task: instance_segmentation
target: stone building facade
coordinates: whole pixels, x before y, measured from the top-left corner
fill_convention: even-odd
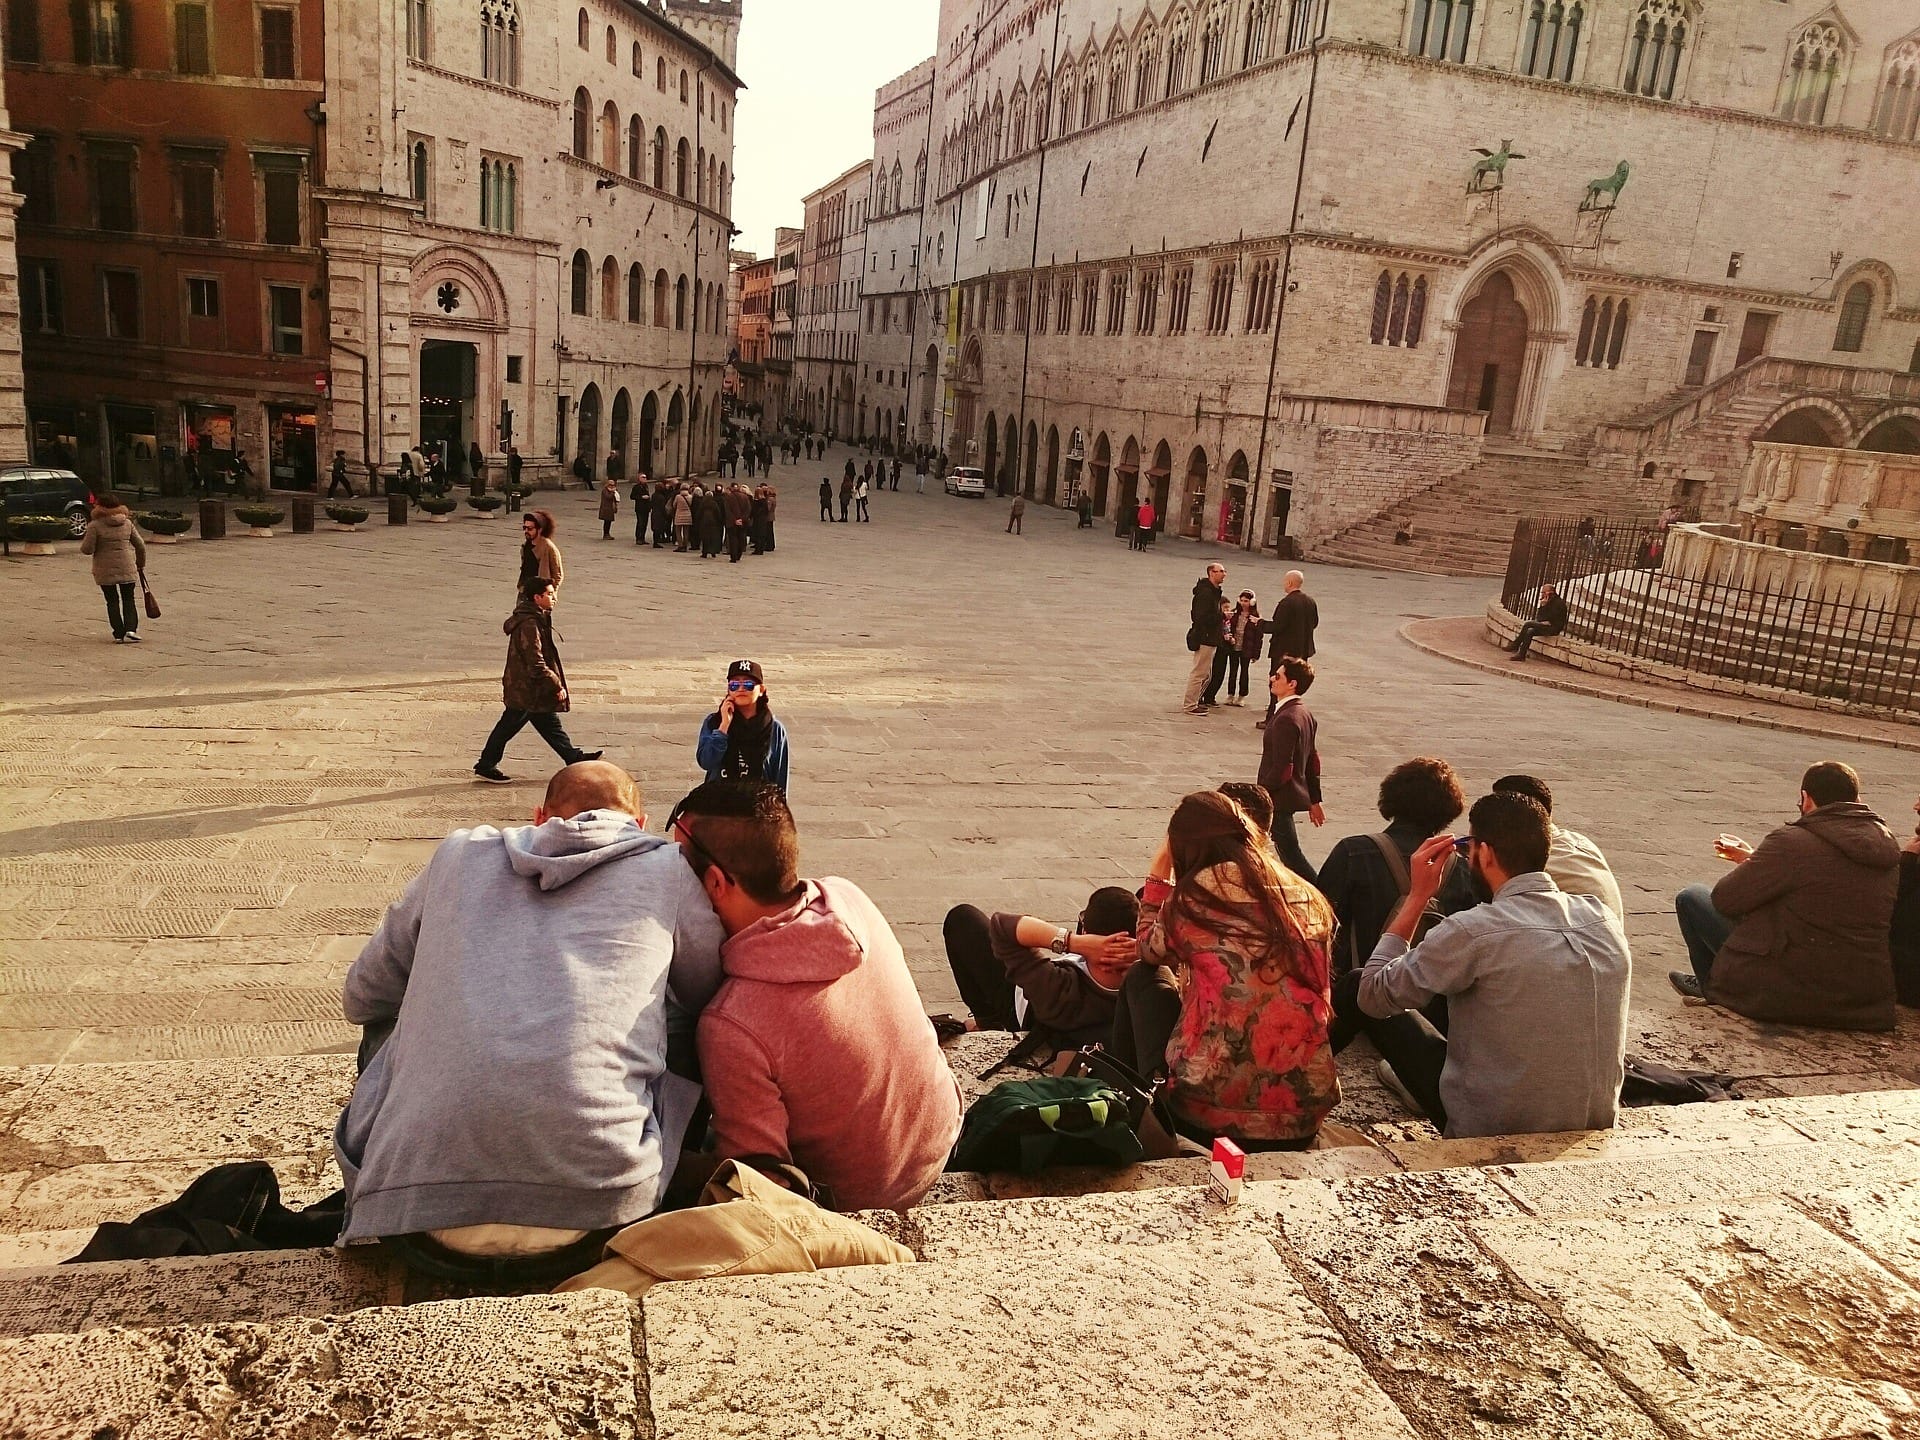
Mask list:
[[[6,7],[6,81],[13,122],[26,140],[12,158],[18,209],[19,299],[30,450],[35,461],[74,465],[87,479],[119,487],[184,486],[189,470],[224,477],[244,449],[256,481],[312,489],[320,472],[319,438],[328,382],[319,215],[315,200],[325,145],[323,8],[320,0],[180,0],[166,7],[101,0],[11,0]]]
[[[334,391],[330,425],[334,445],[388,467],[416,441],[457,455],[477,443],[495,473],[510,445],[520,450],[528,478],[689,473],[713,465],[727,346],[725,319],[737,77],[732,67],[741,6],[734,0],[594,0],[565,7],[514,0],[374,0],[334,7],[327,27],[329,166],[324,203]]]
[[[19,275],[16,244],[16,214],[22,202],[18,191],[10,186],[0,193],[0,466],[22,463],[29,457],[23,375]],[[7,110],[4,86],[4,66],[0,66],[0,152],[8,156],[9,168],[28,137],[12,129]]]
[[[767,364],[771,351],[771,308],[777,260],[772,255],[764,259],[755,259],[734,269],[734,280],[740,297],[732,336],[733,370],[738,382],[735,398],[755,423],[771,426],[778,422],[767,418]]]
[[[1847,432],[1894,449],[1920,443],[1920,410],[1904,409],[1904,373],[1920,366],[1920,16],[1906,0],[1841,0],[1837,7],[1758,0],[1163,0],[1113,9],[1084,0],[942,0],[924,260],[928,309],[948,322],[935,443],[983,462],[1000,485],[1059,502],[1083,485],[1106,515],[1152,488],[1171,531],[1249,546],[1321,542],[1499,451],[1582,459],[1633,507],[1679,483],[1699,502],[1731,503],[1744,457],[1681,442],[1744,392],[1781,412],[1742,417],[1742,446],[1790,417],[1792,396],[1754,390],[1759,359],[1825,366],[1850,393],[1882,397]]]
[[[814,429],[850,439],[859,434],[860,394],[858,377],[861,304],[866,265],[866,235],[870,166],[864,160],[805,198],[803,236],[798,263],[795,370],[792,402],[803,421]]]
[[[916,385],[916,358],[938,326],[929,324],[920,262],[927,223],[927,194],[932,136],[934,65],[930,59],[878,89],[874,115],[874,151],[870,174],[860,342],[860,413],[856,432],[900,444],[929,423],[938,386],[922,368]]]

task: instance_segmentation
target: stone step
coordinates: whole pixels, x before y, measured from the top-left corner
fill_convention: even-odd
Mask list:
[[[1231,1208],[1194,1186],[924,1207],[905,1218],[919,1264],[666,1284],[634,1304],[611,1292],[371,1306],[350,1313],[210,1321],[200,1297],[186,1297],[178,1324],[109,1323],[0,1340],[0,1431],[9,1434],[587,1434],[615,1437],[1128,1436],[1327,1434],[1338,1437],[1755,1435],[1900,1435],[1920,1393],[1920,1099],[1902,1092],[1641,1111],[1619,1132],[1408,1144],[1405,1173],[1338,1180],[1251,1181]],[[246,1257],[263,1274],[290,1257]]]

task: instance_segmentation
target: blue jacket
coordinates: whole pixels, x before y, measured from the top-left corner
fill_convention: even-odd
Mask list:
[[[728,746],[728,736],[718,728],[717,714],[709,714],[702,722],[695,758],[710,782],[724,778],[721,772]],[[765,778],[780,787],[784,793],[788,788],[789,754],[787,734],[780,720],[775,716],[771,722],[765,766]]]

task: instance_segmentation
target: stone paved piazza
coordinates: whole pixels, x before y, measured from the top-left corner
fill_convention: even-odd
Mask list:
[[[528,819],[553,758],[529,729],[508,753],[515,787],[478,787],[467,770],[495,716],[519,528],[459,514],[453,523],[154,547],[149,570],[166,610],[138,647],[113,646],[80,556],[0,562],[0,599],[18,620],[0,712],[0,1065],[318,1053],[351,1048],[355,1035],[338,1017],[338,982],[385,905],[451,827]],[[760,658],[795,745],[793,792],[807,870],[848,875],[873,893],[900,933],[930,1009],[957,1005],[938,941],[943,912],[960,900],[1069,919],[1092,886],[1138,877],[1179,794],[1256,770],[1255,710],[1178,715],[1188,589],[1211,550],[1172,541],[1145,555],[1036,506],[1021,537],[1004,534],[1005,502],[888,493],[874,497],[872,525],[821,525],[812,493],[819,469],[781,466],[780,549],[735,565],[632,546],[628,511],[605,542],[582,490],[542,497],[557,511],[568,581],[557,619],[575,699],[571,732],[636,773],[656,820],[697,780],[692,743],[730,657]],[[1560,817],[1602,844],[1623,884],[1636,963],[1632,1048],[1653,1057],[1760,1078],[1755,1095],[1912,1084],[1920,1075],[1911,1039],[1779,1032],[1680,1004],[1663,975],[1682,960],[1669,897],[1681,883],[1718,874],[1710,837],[1726,829],[1756,838],[1791,814],[1795,779],[1812,758],[1839,757],[1860,768],[1868,797],[1903,834],[1916,785],[1909,757],[1885,748],[1740,728],[1511,683],[1416,652],[1395,635],[1408,617],[1477,613],[1489,582],[1313,567],[1308,584],[1323,612],[1317,687],[1330,823],[1305,841],[1315,859],[1340,835],[1378,828],[1372,793],[1388,766],[1418,752],[1446,755],[1477,794],[1501,772],[1531,769],[1554,784]],[[1282,567],[1226,553],[1228,584],[1278,599]]]
[[[1708,837],[1777,823],[1808,757],[1848,758],[1891,818],[1911,802],[1912,758],[1899,750],[1726,725],[1523,684],[1417,651],[1395,633],[1412,617],[1474,614],[1484,583],[1316,569],[1310,580],[1326,618],[1320,689],[1332,824],[1307,849],[1369,827],[1376,776],[1409,753],[1447,754],[1477,790],[1507,768],[1534,768],[1554,781],[1565,817],[1606,846],[1628,894],[1637,964],[1632,1046],[1640,1054],[1747,1076],[1748,1102],[1625,1111],[1616,1132],[1441,1142],[1374,1084],[1364,1041],[1343,1056],[1343,1146],[1255,1158],[1240,1206],[1206,1200],[1199,1160],[1033,1177],[950,1175],[910,1214],[868,1217],[911,1248],[915,1266],[666,1285],[636,1306],[613,1294],[440,1301],[376,1248],[58,1267],[103,1219],[131,1217],[223,1159],[269,1158],[295,1205],[335,1188],[329,1127],[352,1082],[354,1034],[337,1019],[339,980],[382,907],[450,826],[527,816],[550,761],[529,734],[508,758],[516,788],[477,787],[466,769],[494,715],[516,531],[464,518],[450,525],[158,549],[151,568],[167,610],[140,648],[112,647],[78,557],[0,563],[0,589],[37,628],[32,651],[8,658],[0,758],[0,1437],[270,1435],[710,1437],[1168,1437],[1321,1433],[1353,1440],[1727,1440],[1906,1435],[1919,1398],[1920,1095],[1911,1026],[1882,1038],[1783,1032],[1679,1004],[1662,975],[1679,957],[1668,892],[1712,867]],[[1206,552],[1176,544],[1143,556],[1036,509],[1023,538],[1005,536],[1001,504],[886,494],[870,527],[820,527],[790,470],[782,550],[735,567],[600,540],[581,491],[558,500],[570,577],[561,614],[579,737],[634,768],[658,816],[692,783],[692,736],[728,657],[760,657],[795,738],[795,795],[807,864],[866,884],[900,928],[930,1008],[956,1003],[938,948],[939,917],[960,898],[1068,917],[1091,885],[1138,874],[1180,792],[1254,770],[1254,713],[1176,714],[1187,592]],[[1277,595],[1279,570],[1228,556],[1229,582]],[[972,1036],[949,1054],[969,1082],[1004,1038]]]

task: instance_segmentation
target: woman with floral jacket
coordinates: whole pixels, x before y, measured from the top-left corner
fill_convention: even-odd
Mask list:
[[[1139,925],[1140,961],[1123,982],[1112,1048],[1116,1057],[1144,1073],[1169,1076],[1168,1096],[1178,1129],[1202,1143],[1224,1134],[1252,1151],[1308,1147],[1340,1096],[1335,1059],[1329,1042],[1332,911],[1318,891],[1282,866],[1267,836],[1232,799],[1211,790],[1182,799],[1145,880]]]

